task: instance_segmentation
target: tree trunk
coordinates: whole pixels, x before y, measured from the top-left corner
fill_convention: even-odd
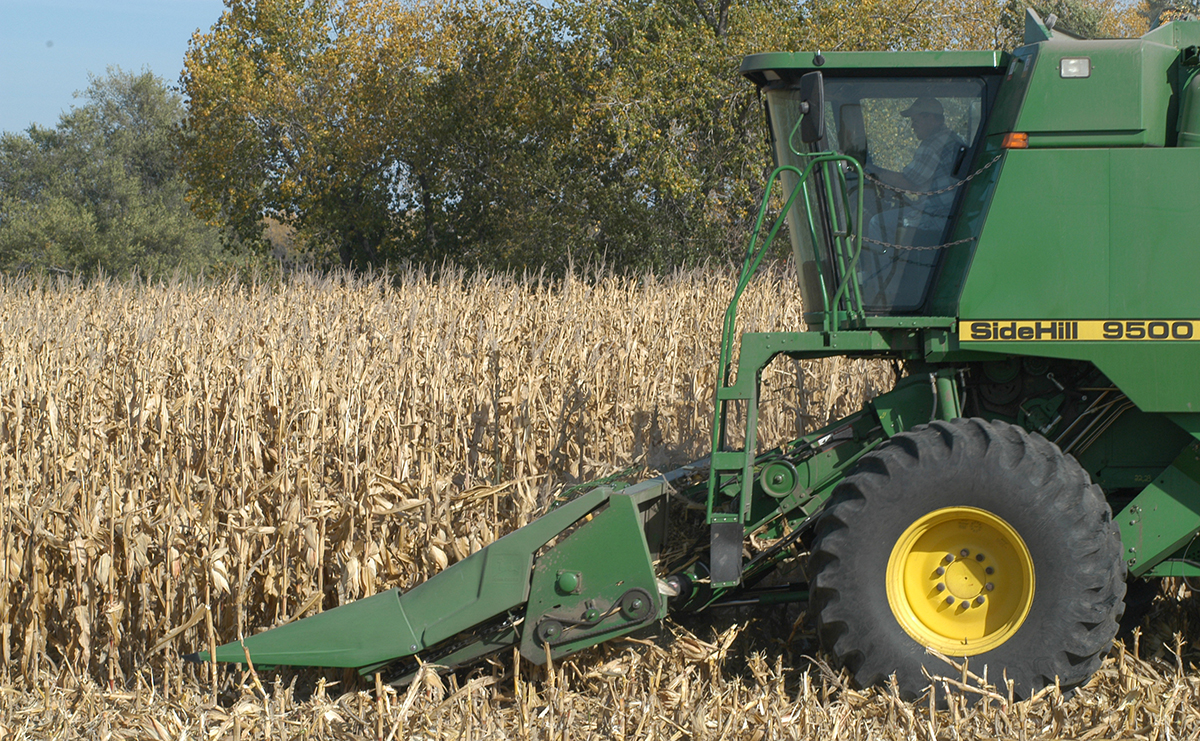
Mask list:
[[[426,252],[427,256],[431,258],[435,255],[436,244],[433,215],[432,199],[426,176],[423,174],[418,176],[418,182],[422,190],[422,204],[424,219],[425,230]]]

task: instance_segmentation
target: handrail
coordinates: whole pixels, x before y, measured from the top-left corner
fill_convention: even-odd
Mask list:
[[[726,444],[726,399],[722,398],[721,390],[728,388],[736,326],[737,307],[741,296],[755,274],[797,199],[818,166],[846,162],[857,171],[861,184],[863,177],[862,165],[849,156],[831,152],[804,154],[809,160],[803,170],[793,165],[780,165],[773,170],[768,180],[736,288],[725,314],[719,358],[717,396],[715,400],[712,452],[724,451]],[[847,235],[829,234],[832,259],[842,274],[831,302],[826,290],[824,275],[820,276],[825,331],[830,333],[840,325],[840,311],[836,308],[844,297],[853,304],[846,313],[851,317],[862,312],[861,299],[854,276],[862,245],[863,190],[860,186]],[[775,182],[788,171],[796,176],[797,181],[763,242],[759,243]],[[810,197],[806,191],[804,201],[818,269],[822,272],[822,257],[816,248],[820,243]],[[707,514],[710,521],[719,477],[715,464],[710,472]],[[831,217],[834,211],[832,187],[825,190]],[[838,166],[839,190],[845,200],[845,183]],[[743,492],[748,492],[752,482],[743,481]],[[755,451],[746,449],[745,454],[752,458]],[[747,440],[752,439],[752,432],[747,429]],[[852,238],[851,244],[846,244],[846,237]]]
[[[858,174],[859,183],[855,213],[855,217],[850,224],[855,244],[849,256],[849,261],[843,270],[842,278],[831,303],[825,306],[825,332],[831,332],[839,326],[841,322],[831,323],[830,312],[837,312],[843,293],[846,293],[847,299],[851,307],[849,311],[850,318],[860,318],[864,315],[860,287],[857,281],[850,280],[854,277],[862,245],[862,223],[864,188],[864,173],[861,165],[857,160],[847,157],[848,161],[852,163]],[[839,169],[840,192],[845,193],[845,174]],[[845,237],[833,236],[839,243]],[[833,199],[832,187],[830,188],[828,198]],[[855,295],[853,299],[849,298],[852,291]]]
[[[725,314],[720,355],[719,376],[723,384],[728,382],[728,365],[734,339],[737,307],[741,296],[784,222],[787,214],[813,170],[818,165],[828,162],[849,161],[861,176],[862,166],[850,156],[832,153],[817,153],[803,171],[792,165],[779,166],[770,175],[736,289]],[[756,249],[775,181],[785,172],[792,172],[798,176],[798,180],[762,246]],[[843,273],[832,302],[824,295],[824,312],[827,316],[846,292],[859,256],[862,242],[861,229],[853,229],[854,247],[848,256],[849,262],[843,266]],[[854,222],[860,225],[863,206],[863,191],[859,188]],[[810,212],[809,217],[810,228],[815,230],[814,221]],[[834,327],[827,327],[825,331],[831,331]]]

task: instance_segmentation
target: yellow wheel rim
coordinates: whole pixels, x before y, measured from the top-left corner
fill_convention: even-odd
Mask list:
[[[939,509],[920,518],[905,530],[894,546],[887,566],[886,589],[890,608],[904,630],[919,643],[951,656],[972,656],[998,647],[1016,632],[1029,614],[1035,587],[1034,563],[1023,540],[1007,522],[992,513],[971,506]]]

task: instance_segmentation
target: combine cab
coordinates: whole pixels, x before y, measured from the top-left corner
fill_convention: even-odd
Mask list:
[[[1166,576],[1200,576],[1200,560],[1192,552],[1200,521],[1200,303],[1192,283],[1200,270],[1200,205],[1195,191],[1200,152],[1200,21],[1175,22],[1134,40],[1082,40],[1053,29],[1030,13],[1023,48],[1007,52],[781,53],[749,56],[741,70],[763,93],[777,165],[724,324],[711,456],[671,473],[633,485],[597,485],[407,592],[393,590],[199,654],[196,660],[355,668],[403,683],[421,661],[454,668],[508,646],[539,663],[644,627],[673,610],[697,610],[717,604],[808,600],[824,647],[865,686],[895,674],[904,697],[918,696],[932,676],[952,671],[938,655],[969,659],[973,674],[1011,679],[1021,697],[1057,681],[1066,689],[1090,678],[1116,634],[1128,582]],[[845,356],[894,360],[905,370],[895,386],[846,419],[770,451],[758,450],[758,379],[763,368],[780,354],[796,359]],[[797,264],[807,326],[744,334],[735,353],[738,300],[785,222]],[[707,542],[690,554],[666,548],[680,497],[702,509]],[[790,589],[758,588],[777,564],[805,551],[810,583]],[[767,220],[767,202],[783,205],[778,220]],[[769,547],[744,548],[750,537],[768,539]]]

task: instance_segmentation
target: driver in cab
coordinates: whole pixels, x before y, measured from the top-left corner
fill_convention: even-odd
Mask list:
[[[897,188],[923,193],[952,184],[953,170],[959,155],[965,146],[963,140],[946,126],[943,106],[935,97],[921,97],[900,114],[909,119],[914,134],[920,142],[909,165],[899,172],[873,167],[869,173],[882,182]],[[944,215],[949,213],[948,204]]]
[[[901,191],[887,208],[879,198],[875,202],[876,213],[868,217],[863,254],[858,267],[860,278],[869,302],[881,306],[911,309],[921,301],[937,256],[935,250],[945,229],[954,201],[954,170],[965,145],[962,139],[945,125],[944,106],[934,97],[919,97],[900,115],[908,119],[919,143],[909,164],[899,172],[873,166],[866,168],[867,176],[877,181],[877,188],[886,186]]]

